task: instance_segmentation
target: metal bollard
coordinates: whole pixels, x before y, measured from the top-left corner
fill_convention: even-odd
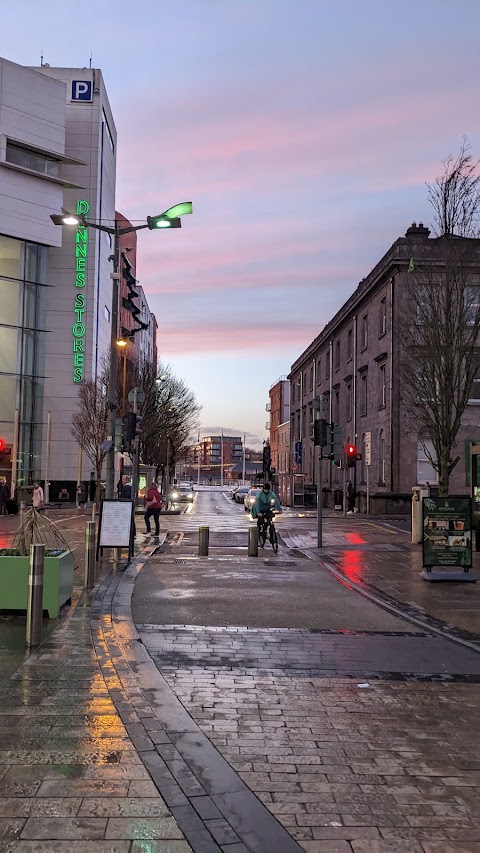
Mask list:
[[[208,556],[209,550],[209,527],[203,526],[199,528],[199,539],[198,556]]]
[[[43,593],[44,565],[44,556],[45,548],[44,544],[35,544],[30,546],[30,556],[29,579],[27,611],[26,642],[27,646],[37,646],[41,643],[42,635]]]
[[[256,524],[255,526],[249,527],[248,532],[248,556],[254,557],[258,557],[258,528]]]
[[[85,539],[85,554],[84,577],[84,588],[91,590],[94,586],[95,580],[95,522],[93,521],[86,522]]]

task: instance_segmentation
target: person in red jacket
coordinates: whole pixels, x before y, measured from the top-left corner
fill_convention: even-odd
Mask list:
[[[145,516],[146,530],[147,534],[151,534],[150,519],[152,515],[155,523],[155,536],[159,536],[160,529],[159,524],[159,517],[163,502],[162,497],[158,490],[156,482],[152,481],[148,490],[146,498],[146,509]]]

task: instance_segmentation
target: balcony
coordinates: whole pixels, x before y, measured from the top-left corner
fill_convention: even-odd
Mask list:
[[[270,402],[265,405],[265,410],[268,412],[272,411],[271,410],[271,404]]]
[[[265,429],[268,431],[270,431],[270,421],[268,421],[267,423],[266,421]]]

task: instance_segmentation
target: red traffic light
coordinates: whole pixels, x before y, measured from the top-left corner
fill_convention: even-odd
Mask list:
[[[0,439],[0,452],[4,451],[6,446],[6,444],[5,439],[1,438]]]
[[[348,444],[346,447],[346,453],[348,457],[355,457],[357,453],[357,451],[356,446],[352,444]]]

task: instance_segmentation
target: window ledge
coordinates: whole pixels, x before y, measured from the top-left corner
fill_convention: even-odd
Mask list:
[[[2,167],[10,169],[35,178],[59,185],[65,188],[86,189],[80,185],[52,176],[21,166],[5,161],[1,161],[0,164]]]

